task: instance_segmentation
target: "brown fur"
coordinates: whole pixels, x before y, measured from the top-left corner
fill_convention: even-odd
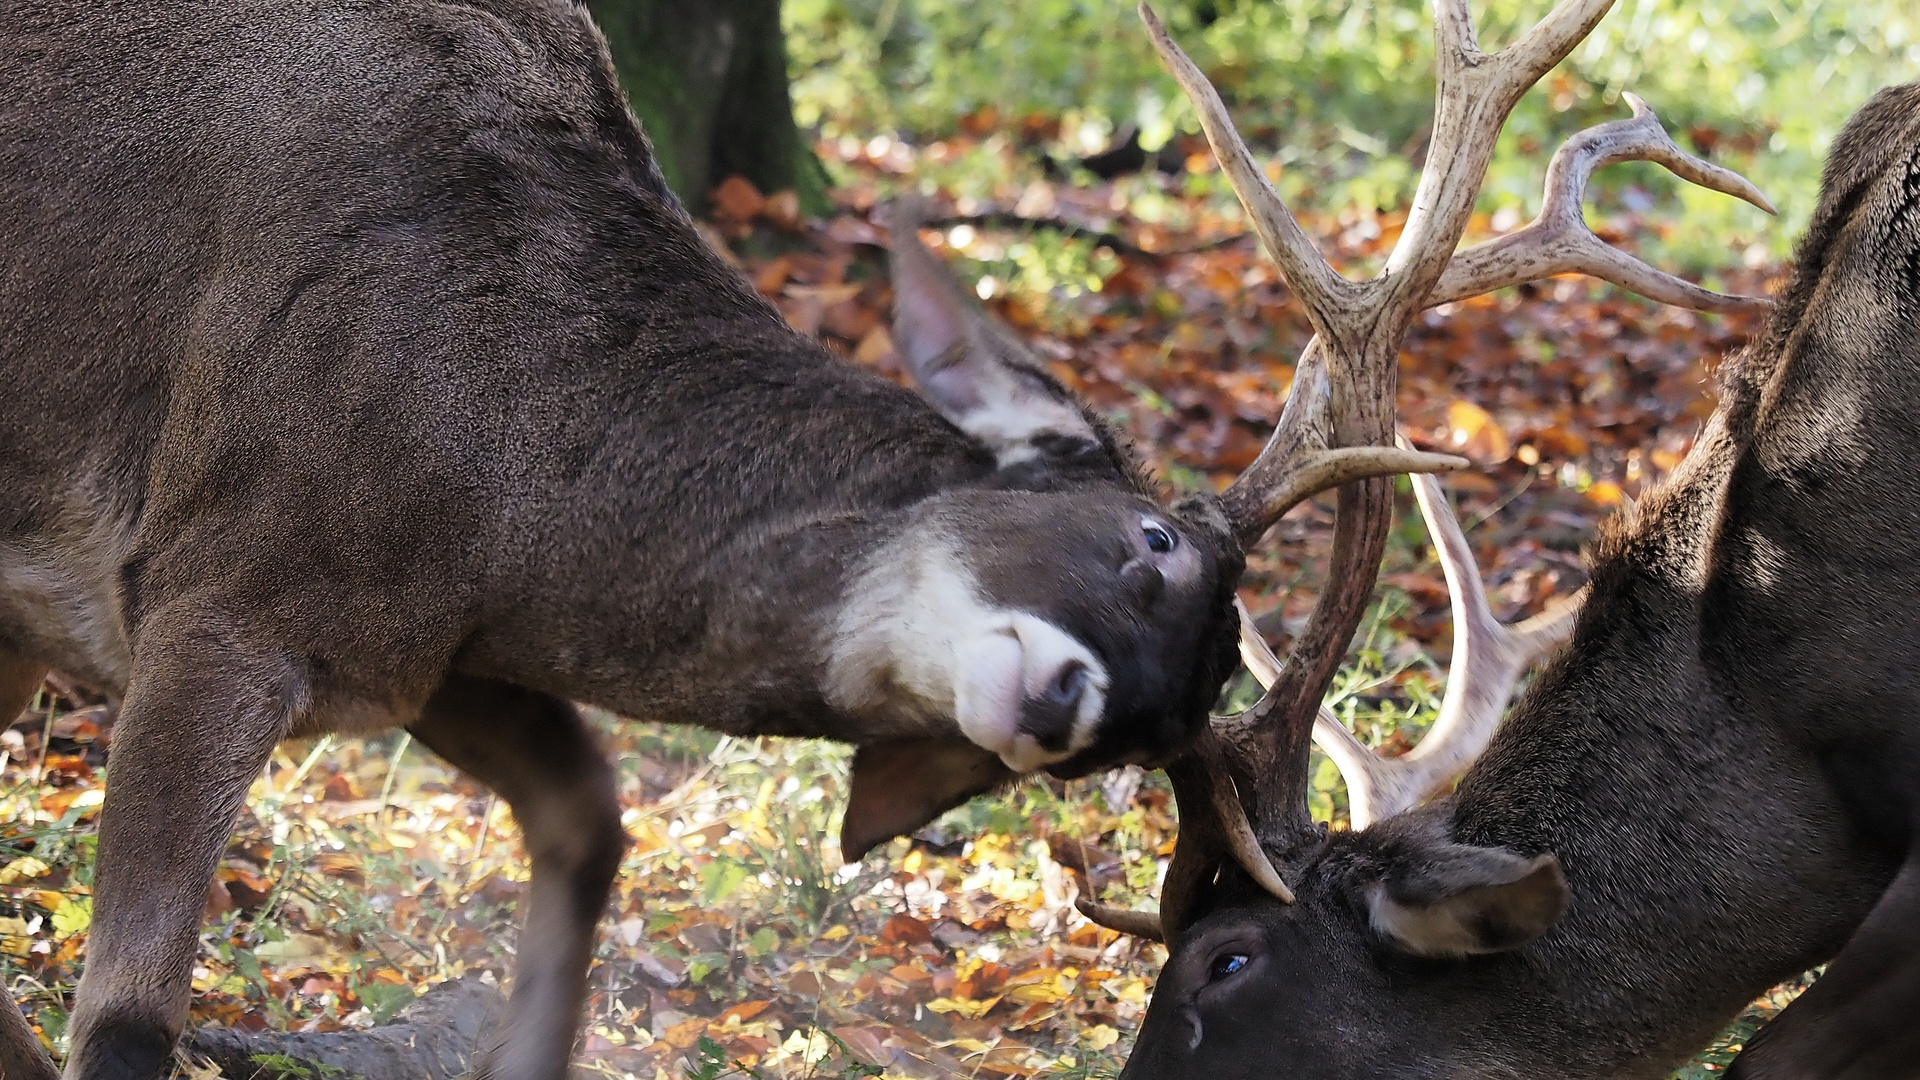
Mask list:
[[[0,0],[0,630],[0,673],[60,669],[125,696],[111,757],[87,964],[73,1019],[69,1080],[154,1080],[184,1022],[202,898],[248,785],[283,736],[404,726],[500,792],[526,827],[535,875],[509,1028],[480,1073],[506,1080],[559,1080],[570,1048],[594,926],[623,844],[605,765],[568,701],[738,733],[831,737],[859,745],[845,845],[851,855],[1011,776],[1000,751],[961,726],[955,645],[899,628],[1020,617],[1019,669],[988,666],[1002,720],[1065,774],[1170,753],[1195,729],[1232,662],[1237,549],[1205,500],[1168,508],[1038,365],[963,341],[931,350],[912,326],[901,333],[932,401],[840,362],[797,333],[704,245],[662,182],[585,10],[565,0]],[[900,291],[937,328],[975,319],[929,265]],[[1067,681],[1056,696],[1033,681],[1085,671],[1084,656],[1106,685]],[[1181,538],[1171,554],[1149,546],[1147,518]]]

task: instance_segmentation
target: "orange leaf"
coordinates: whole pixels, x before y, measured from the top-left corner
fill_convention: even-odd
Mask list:
[[[729,176],[709,195],[718,216],[738,222],[748,221],[760,214],[766,205],[766,199],[751,182],[740,176]]]
[[[730,1020],[749,1021],[771,1006],[772,1002],[764,1000],[757,1000],[738,1003],[727,1008],[715,1019],[716,1023],[724,1025]]]
[[[932,944],[931,928],[924,922],[907,914],[898,914],[889,919],[882,929],[881,938],[889,943]]]

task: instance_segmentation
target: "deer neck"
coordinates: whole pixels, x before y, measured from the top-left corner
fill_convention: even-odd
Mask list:
[[[1558,854],[1575,900],[1563,923],[1514,966],[1525,1001],[1514,1007],[1548,1016],[1565,1035],[1543,1052],[1568,1055],[1557,1076],[1663,1077],[1767,989],[1822,962],[1839,949],[1898,869],[1898,848],[1863,828],[1855,781],[1836,772],[1818,714],[1808,713],[1789,688],[1811,671],[1823,682],[1837,668],[1806,668],[1794,645],[1821,637],[1822,603],[1780,594],[1778,553],[1761,560],[1728,551],[1759,524],[1750,511],[1754,440],[1726,430],[1723,413],[1667,488],[1648,497],[1635,520],[1610,527],[1595,553],[1594,586],[1570,650],[1538,678],[1481,761],[1461,783],[1452,811],[1457,840]]]
[[[897,548],[915,507],[937,492],[979,482],[993,459],[910,393],[804,347],[739,363],[704,367],[654,362],[642,383],[674,380],[670,394],[642,384],[631,399],[592,410],[604,421],[541,433],[544,450],[522,459],[559,463],[524,489],[544,492],[541,502],[502,513],[498,596],[506,598],[463,653],[461,664],[638,718],[768,734],[848,736],[846,716],[828,702],[824,684],[835,631],[855,581],[880,552]],[[893,712],[886,723],[912,725],[918,718]]]

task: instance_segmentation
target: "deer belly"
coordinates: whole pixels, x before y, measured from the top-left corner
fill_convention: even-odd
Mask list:
[[[124,690],[131,667],[131,655],[114,585],[116,560],[101,545],[62,543],[19,545],[0,539],[0,647],[118,695]]]

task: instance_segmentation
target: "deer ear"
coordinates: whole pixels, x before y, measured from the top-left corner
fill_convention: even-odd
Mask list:
[[[1096,447],[1100,439],[1077,403],[1021,341],[982,308],[941,259],[918,239],[921,213],[911,202],[893,206],[891,256],[895,303],[895,344],[924,395],[954,424],[988,444],[1003,465],[1041,454],[1043,447],[1064,440]]]
[[[908,738],[858,747],[853,760],[850,796],[841,831],[841,853],[849,863],[862,857],[873,847],[893,837],[911,833],[967,799],[999,786],[1015,776],[996,754],[968,742]]]
[[[1529,859],[1503,849],[1446,844],[1411,867],[1400,866],[1367,887],[1367,905],[1373,927],[1400,951],[1422,956],[1457,956],[1505,951],[1529,943],[1552,927],[1569,907],[1570,893],[1557,859],[1551,853]]]

